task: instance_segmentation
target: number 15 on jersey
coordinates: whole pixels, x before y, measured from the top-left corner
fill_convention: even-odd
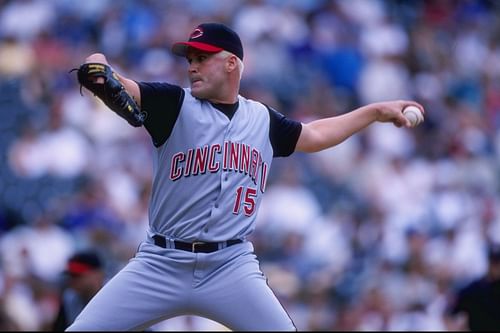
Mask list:
[[[236,191],[236,196],[234,205],[233,210],[233,214],[238,215],[243,207],[243,211],[246,216],[250,216],[254,213],[255,209],[255,198],[257,195],[257,191],[255,188],[247,187],[240,186]]]

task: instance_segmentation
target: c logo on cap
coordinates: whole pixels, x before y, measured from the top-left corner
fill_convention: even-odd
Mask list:
[[[201,28],[197,28],[191,33],[190,38],[191,39],[195,39],[201,37],[203,34],[203,30]]]

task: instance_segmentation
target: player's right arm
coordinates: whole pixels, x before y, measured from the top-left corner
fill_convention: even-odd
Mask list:
[[[309,152],[316,152],[336,145],[375,122],[393,123],[396,127],[411,127],[410,121],[403,115],[402,111],[406,106],[413,105],[417,107],[425,114],[423,106],[413,101],[397,100],[395,101],[379,102],[366,105],[349,112],[336,116],[315,120],[303,125],[301,133],[296,146],[296,151]]]

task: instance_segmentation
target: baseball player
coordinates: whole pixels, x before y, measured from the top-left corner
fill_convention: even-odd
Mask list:
[[[203,23],[190,32],[189,41],[174,43],[172,53],[187,58],[190,87],[184,88],[168,83],[138,82],[122,76],[112,70],[103,53],[91,54],[78,69],[78,81],[104,101],[107,106],[134,126],[143,126],[151,136],[153,147],[153,174],[149,213],[149,227],[145,241],[140,244],[134,258],[104,286],[82,311],[68,330],[140,330],[171,317],[189,314],[209,318],[233,330],[297,330],[296,326],[268,285],[251,242],[246,238],[254,231],[256,214],[266,188],[266,182],[273,158],[289,156],[295,151],[314,152],[334,146],[374,122],[390,122],[399,127],[411,127],[402,113],[404,106],[413,105],[424,111],[419,103],[401,100],[369,104],[339,116],[301,123],[288,118],[267,105],[241,96],[239,90],[243,67],[244,52],[239,36],[227,26],[217,23]]]

